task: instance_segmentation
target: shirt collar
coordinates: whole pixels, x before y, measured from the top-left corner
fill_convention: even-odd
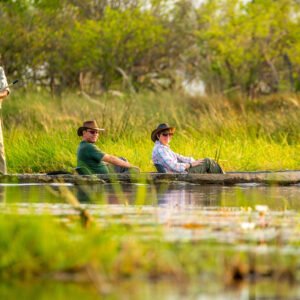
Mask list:
[[[163,144],[158,140],[156,140],[155,143],[155,145],[161,145],[161,146],[170,148],[170,146],[169,145],[165,145]]]

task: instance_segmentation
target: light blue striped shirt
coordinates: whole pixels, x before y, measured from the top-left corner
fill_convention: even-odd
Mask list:
[[[164,145],[158,141],[156,141],[153,149],[152,156],[152,160],[154,164],[160,164],[166,169],[167,173],[187,173],[186,168],[185,170],[186,166],[187,163],[191,163],[195,161],[194,158],[190,157],[186,157],[176,153],[171,150],[169,146],[165,145]]]

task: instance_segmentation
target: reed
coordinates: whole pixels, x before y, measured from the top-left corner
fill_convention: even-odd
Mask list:
[[[217,151],[221,148],[219,155],[220,162],[226,170],[298,169],[300,161],[300,131],[300,101],[298,95],[275,95],[251,101],[246,99],[227,99],[219,96],[203,97],[190,97],[180,93],[162,92],[158,94],[148,92],[135,95],[126,95],[116,96],[112,94],[91,97],[75,93],[68,93],[59,98],[53,98],[44,91],[37,93],[23,93],[19,91],[12,94],[3,105],[4,135],[9,172],[42,172],[59,169],[71,170],[76,164],[76,150],[79,139],[76,135],[76,130],[84,120],[95,119],[107,130],[99,139],[98,146],[105,152],[125,157],[134,164],[140,166],[143,171],[154,171],[151,161],[152,142],[149,134],[160,122],[167,122],[178,128],[171,144],[174,151],[197,158],[204,157],[215,157]]]

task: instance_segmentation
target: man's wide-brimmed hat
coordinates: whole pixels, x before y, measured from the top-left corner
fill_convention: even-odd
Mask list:
[[[166,123],[161,123],[163,124],[159,124],[156,129],[152,131],[151,135],[151,139],[154,143],[157,139],[158,141],[157,134],[158,134],[162,131],[168,130],[173,133],[175,132],[175,127],[172,127],[170,126]]]
[[[96,121],[94,120],[90,121],[85,121],[82,126],[78,128],[77,132],[78,136],[82,136],[83,135],[83,131],[89,129],[100,131],[104,131],[106,129],[100,128],[99,128]]]

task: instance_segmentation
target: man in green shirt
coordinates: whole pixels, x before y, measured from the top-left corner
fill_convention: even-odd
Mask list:
[[[97,141],[99,136],[99,132],[105,130],[98,127],[97,123],[93,120],[94,121],[85,121],[82,126],[78,128],[77,132],[78,136],[82,136],[82,140],[79,145],[77,152],[77,168],[80,174],[106,174],[111,172],[105,163],[107,163],[123,168],[131,168],[137,171],[139,168],[132,165],[130,163],[112,155],[107,154],[101,151],[95,144]]]

